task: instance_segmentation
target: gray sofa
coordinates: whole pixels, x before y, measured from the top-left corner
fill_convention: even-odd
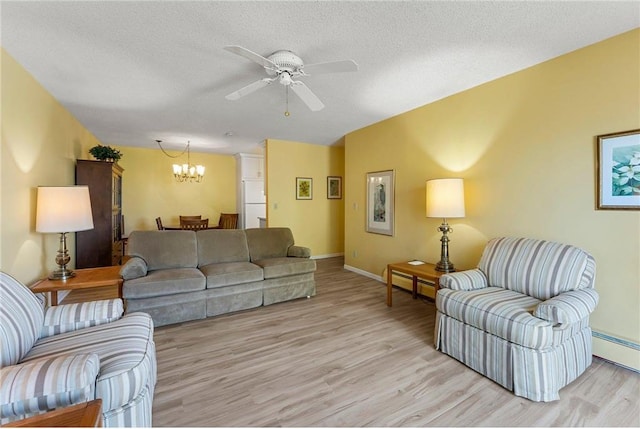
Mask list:
[[[259,228],[243,230],[215,229],[195,231],[133,231],[128,238],[129,254],[130,258],[120,271],[124,280],[123,295],[126,302],[126,312],[145,312],[151,315],[156,326],[178,323],[315,295],[315,261],[310,258],[310,249],[295,245],[290,228]]]

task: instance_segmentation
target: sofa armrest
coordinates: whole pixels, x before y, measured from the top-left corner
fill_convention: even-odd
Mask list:
[[[98,355],[94,353],[69,354],[56,357],[39,359],[23,364],[8,366],[0,369],[0,415],[3,423],[24,418],[37,413],[88,401],[94,399],[96,381],[100,368],[100,361]]]
[[[311,256],[311,252],[310,248],[301,246],[293,245],[288,248],[287,255],[289,257],[293,257],[308,258]]]
[[[595,289],[589,288],[569,291],[562,293],[539,304],[536,308],[533,315],[541,319],[557,324],[575,323],[589,316],[598,304],[599,296]]]
[[[46,337],[98,325],[112,322],[121,318],[124,312],[124,307],[121,299],[109,299],[103,300],[72,304],[67,304],[49,307],[45,310],[44,321],[40,334],[40,338]]]
[[[133,256],[121,267],[120,274],[124,280],[128,280],[143,277],[147,275],[148,270],[148,266],[145,260],[141,257]]]
[[[448,273],[440,277],[439,282],[440,288],[445,288],[453,290],[469,290],[482,289],[488,287],[487,277],[482,270],[475,268],[477,269]]]

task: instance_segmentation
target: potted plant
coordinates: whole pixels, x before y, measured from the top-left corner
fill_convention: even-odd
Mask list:
[[[117,162],[122,156],[121,152],[109,146],[104,146],[99,144],[99,145],[92,147],[89,151],[90,154],[97,159],[103,161],[110,161]]]

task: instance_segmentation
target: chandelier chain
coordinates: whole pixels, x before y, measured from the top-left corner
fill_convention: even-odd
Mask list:
[[[171,158],[177,158],[181,156],[186,152],[189,147],[190,142],[188,142],[186,147],[185,148],[180,154],[176,155],[171,155],[168,153],[166,151],[162,146],[161,144],[162,140],[156,140],[157,143],[163,153],[167,156]]]

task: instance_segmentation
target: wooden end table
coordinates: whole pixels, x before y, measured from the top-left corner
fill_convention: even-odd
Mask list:
[[[21,420],[8,423],[2,427],[102,427],[102,399],[95,399],[95,400],[58,409],[42,414],[37,415]]]
[[[58,280],[44,279],[40,280],[30,288],[33,293],[51,293],[51,298],[50,305],[54,306],[58,305],[58,299],[57,292],[61,290],[72,290],[94,288],[108,286],[118,286],[118,297],[122,299],[122,290],[123,280],[120,274],[120,270],[123,266],[117,265],[114,266],[79,269],[74,270],[77,276],[64,280]]]
[[[388,264],[387,269],[387,306],[392,306],[392,275],[393,271],[403,273],[412,276],[412,295],[415,300],[417,297],[417,278],[422,278],[434,282],[436,294],[439,288],[439,280],[442,275],[446,274],[445,272],[437,271],[435,264],[425,263],[418,265],[413,265],[406,262],[396,263]]]

